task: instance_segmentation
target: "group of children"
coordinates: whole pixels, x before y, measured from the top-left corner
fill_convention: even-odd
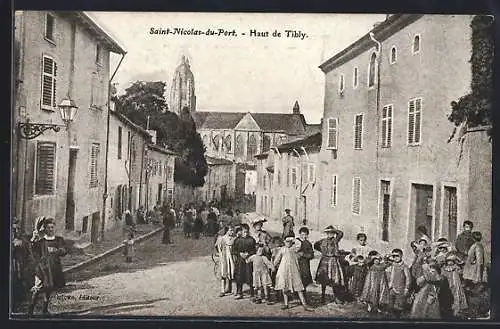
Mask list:
[[[357,235],[357,246],[349,252],[339,249],[339,243],[343,236],[343,232],[330,226],[324,229],[326,237],[312,244],[308,240],[309,230],[302,226],[296,239],[291,233],[283,239],[279,237],[272,237],[261,228],[266,219],[253,222],[255,234],[250,237],[250,229],[247,223],[235,228],[227,227],[221,231],[216,243],[216,249],[220,257],[221,271],[221,298],[232,292],[232,281],[236,282],[236,299],[243,299],[243,284],[249,285],[250,295],[255,303],[262,303],[263,299],[269,304],[282,300],[284,309],[289,307],[288,301],[291,293],[297,293],[304,310],[311,310],[305,293],[307,286],[313,283],[310,266],[310,262],[314,257],[314,250],[320,251],[321,256],[314,280],[321,286],[321,303],[325,303],[326,287],[332,287],[333,303],[357,302],[365,304],[369,313],[376,312],[396,318],[406,316],[417,319],[455,319],[464,317],[469,307],[466,292],[480,285],[485,285],[486,278],[484,272],[484,253],[479,232],[471,232],[470,236],[476,239],[464,255],[457,251],[447,239],[441,238],[432,243],[427,236],[411,243],[415,256],[410,266],[404,262],[402,249],[393,249],[389,255],[383,255],[367,246],[367,236],[363,232]]]

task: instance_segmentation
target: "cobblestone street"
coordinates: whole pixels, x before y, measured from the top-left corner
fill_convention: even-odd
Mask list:
[[[51,314],[70,316],[129,316],[233,316],[266,317],[277,316],[281,317],[294,316],[357,318],[367,316],[361,305],[349,304],[339,306],[333,304],[319,305],[320,289],[314,285],[309,287],[308,294],[310,303],[315,309],[311,312],[306,312],[298,303],[298,299],[294,299],[289,310],[280,310],[281,303],[269,306],[264,304],[258,305],[253,303],[247,298],[237,301],[232,296],[218,297],[220,285],[214,274],[214,264],[211,257],[213,238],[203,237],[199,240],[185,239],[178,232],[174,236],[175,246],[166,246],[161,243],[161,234],[137,246],[135,262],[127,264],[123,260],[123,256],[118,254],[69,277],[67,286],[53,297],[50,308]],[[317,263],[316,258],[312,265],[313,272]]]

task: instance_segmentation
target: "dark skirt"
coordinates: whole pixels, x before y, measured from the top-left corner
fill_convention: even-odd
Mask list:
[[[59,257],[54,255],[49,255],[40,261],[35,270],[35,275],[39,277],[42,282],[43,288],[44,291],[49,292],[64,287],[66,283]]]
[[[306,287],[311,284],[313,283],[310,266],[310,260],[299,256],[298,260],[300,276],[302,281],[303,286]]]
[[[354,265],[350,267],[350,275],[351,273],[349,284],[349,289],[351,293],[354,297],[360,297],[362,293],[364,284],[365,283],[366,275],[368,270],[366,265]]]
[[[315,278],[318,283],[324,286],[345,286],[345,275],[341,266],[338,258],[334,257],[322,256],[319,263]]]
[[[252,264],[250,263],[246,263],[246,261],[240,257],[236,255],[235,268],[234,279],[237,284],[247,284],[251,285],[253,280],[253,271]]]

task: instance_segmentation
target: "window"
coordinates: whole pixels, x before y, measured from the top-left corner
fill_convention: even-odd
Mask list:
[[[290,168],[287,168],[287,184],[286,184],[288,188],[290,185]]]
[[[42,80],[41,84],[42,94],[42,109],[53,110],[56,106],[56,89],[57,69],[57,65],[56,61],[52,58],[48,56],[43,56],[42,61]]]
[[[281,183],[281,172],[278,168],[277,175],[277,184],[280,185]]]
[[[99,148],[101,146],[97,143],[92,143],[91,147],[90,160],[90,188],[94,188],[98,186],[98,160]]]
[[[271,142],[271,137],[268,135],[264,134],[263,137],[263,147],[262,151],[265,152],[270,150]]]
[[[328,136],[327,149],[337,149],[338,131],[337,126],[338,128],[338,119],[336,118],[328,118],[327,125],[328,132]]]
[[[394,45],[391,49],[390,58],[390,64],[392,64],[396,63],[397,59],[397,51],[395,46]]]
[[[308,181],[308,164],[306,163],[305,162],[302,166],[301,174],[302,176],[302,181],[303,183],[307,183]]]
[[[220,138],[219,135],[215,135],[212,140],[213,146],[215,151],[219,151],[220,142]]]
[[[337,193],[338,179],[337,175],[332,175],[332,181],[331,198],[331,202],[330,202],[332,207],[336,207],[337,205]]]
[[[390,207],[390,181],[381,180],[381,189],[382,211],[382,240],[388,242],[389,240],[389,229]]]
[[[382,116],[382,147],[391,147],[392,143],[392,135],[393,107],[392,105],[388,105],[383,107]]]
[[[95,58],[96,64],[102,65],[103,61],[103,50],[101,45],[99,44],[97,44],[96,47],[96,60]]]
[[[264,172],[262,181],[263,189],[266,190],[266,175]]]
[[[339,91],[341,94],[344,90],[344,75],[342,74],[340,74],[339,79]]]
[[[235,143],[235,156],[239,156],[240,157],[244,155],[244,149],[243,138],[241,134],[237,135]]]
[[[315,181],[315,169],[316,169],[314,164],[309,164],[309,181],[310,183],[314,183]]]
[[[163,175],[162,172],[163,165],[161,160],[159,163],[159,176],[162,176]]]
[[[47,195],[54,194],[55,186],[55,168],[56,144],[52,142],[38,142],[36,150],[36,162],[35,185],[35,195]]]
[[[282,205],[283,211],[286,207],[286,196],[284,195],[282,195]]]
[[[292,185],[295,186],[297,185],[297,171],[296,167],[292,167],[291,170],[292,180],[291,178],[292,182]]]
[[[232,137],[231,135],[227,135],[224,140],[224,144],[225,148],[227,151],[227,152],[231,152],[232,150]]]
[[[360,214],[361,193],[361,179],[358,177],[354,177],[353,180],[352,201],[352,212],[355,214]]]
[[[420,143],[421,135],[421,112],[422,98],[417,98],[409,101],[408,110],[408,145],[417,145]]]
[[[122,127],[118,127],[118,144],[117,157],[118,159],[122,159]]]
[[[363,114],[359,114],[355,116],[354,138],[354,149],[358,150],[362,149],[362,143],[363,137],[362,139],[363,131]]]
[[[54,33],[55,21],[55,17],[51,14],[46,13],[45,24],[45,35],[44,33],[45,38],[53,42],[54,42]]]
[[[357,88],[358,84],[358,69],[356,66],[353,71],[353,88]]]
[[[254,155],[258,154],[257,153],[257,142],[255,137],[252,133],[252,136],[251,134],[248,141],[247,154],[247,158],[248,160],[252,160]]]
[[[377,56],[375,52],[371,55],[370,59],[369,70],[368,83],[368,87],[373,87],[375,84],[376,66],[376,58]]]
[[[413,43],[412,48],[413,54],[416,54],[420,52],[420,45],[421,41],[420,39],[420,35],[416,35],[413,40]]]

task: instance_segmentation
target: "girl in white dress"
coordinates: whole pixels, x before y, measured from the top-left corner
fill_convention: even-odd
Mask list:
[[[232,287],[232,281],[234,278],[234,272],[235,264],[234,259],[232,253],[232,249],[235,238],[234,230],[232,227],[228,227],[226,233],[223,235],[219,236],[216,242],[216,247],[220,262],[221,278],[221,290],[220,297],[224,296],[231,293]]]
[[[297,253],[300,248],[300,242],[293,237],[287,237],[285,240],[285,246],[281,247],[276,256],[273,264],[278,268],[276,278],[275,290],[282,291],[284,298],[284,304],[282,309],[288,309],[288,293],[298,293],[301,303],[306,311],[310,311],[311,310],[307,304],[304,297],[304,288],[300,274]]]

